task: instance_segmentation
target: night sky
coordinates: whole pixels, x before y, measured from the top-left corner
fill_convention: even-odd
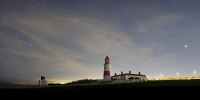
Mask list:
[[[150,77],[159,77],[161,74],[166,77],[176,76],[177,71],[181,75],[188,76],[192,76],[195,70],[199,75],[200,69],[200,0],[70,0],[0,0],[0,82],[27,84],[36,84],[42,75],[46,76],[47,80],[50,82],[63,83],[81,79],[102,79],[103,77],[104,58],[108,55],[111,61],[111,75],[122,72],[126,73],[130,70],[134,73],[140,72]]]

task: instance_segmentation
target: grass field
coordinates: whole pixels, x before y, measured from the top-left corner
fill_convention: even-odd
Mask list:
[[[19,96],[28,95],[33,96],[31,95],[42,96],[67,96],[69,97],[86,96],[86,97],[91,95],[94,96],[127,96],[131,95],[144,96],[161,96],[159,95],[168,96],[178,96],[176,95],[183,96],[189,96],[198,95],[198,91],[200,90],[200,80],[169,80],[163,81],[165,80],[161,81],[151,81],[134,83],[130,83],[112,84],[97,85],[85,86],[63,86],[65,85],[59,86],[55,86],[40,88],[36,88],[16,89],[1,89],[1,94]]]

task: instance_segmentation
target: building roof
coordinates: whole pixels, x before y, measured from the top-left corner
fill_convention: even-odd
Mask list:
[[[138,74],[134,74],[124,73],[126,74],[121,74],[112,76],[110,77],[121,76],[128,75],[141,76],[145,76],[147,75]]]

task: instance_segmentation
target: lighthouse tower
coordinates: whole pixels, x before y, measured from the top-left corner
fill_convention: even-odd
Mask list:
[[[106,56],[105,60],[104,69],[104,73],[103,80],[105,81],[109,81],[110,79],[110,60],[108,56]]]

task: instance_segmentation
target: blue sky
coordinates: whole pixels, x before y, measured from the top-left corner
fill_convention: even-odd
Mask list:
[[[199,48],[200,40],[200,23],[199,0],[83,0],[21,0],[17,1],[11,0],[1,0],[0,3],[0,82],[19,83],[36,84],[41,75],[44,75],[51,82],[69,82],[75,80],[88,78],[97,79],[103,79],[103,69],[104,59],[107,54],[111,60],[111,74],[118,73],[122,71],[127,72],[130,70],[134,73],[140,72],[151,77],[158,77],[162,74],[167,77],[175,76],[178,71],[180,75],[189,76],[193,75],[193,70],[199,72],[200,46]],[[184,48],[186,44],[188,48]]]

